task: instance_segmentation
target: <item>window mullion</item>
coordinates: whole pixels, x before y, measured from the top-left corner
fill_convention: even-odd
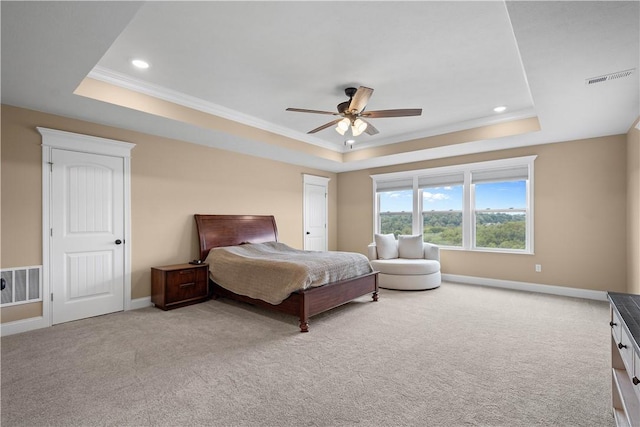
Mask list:
[[[413,204],[412,227],[412,234],[422,234],[422,228],[421,224],[422,220],[422,203],[420,191],[418,184],[418,178],[416,175],[413,180]]]
[[[374,222],[374,236],[376,233],[380,233],[380,197],[378,193],[377,193],[374,188],[374,203],[375,207]]]
[[[463,248],[467,250],[471,249],[472,245],[473,215],[472,209],[473,203],[471,187],[471,177],[469,171],[465,171],[464,175],[463,196],[463,225],[462,229],[463,237]]]
[[[532,207],[533,199],[531,192],[533,180],[531,168],[529,174],[530,178],[526,182],[526,210],[525,208],[526,221],[525,250],[528,252],[533,253],[533,211]]]

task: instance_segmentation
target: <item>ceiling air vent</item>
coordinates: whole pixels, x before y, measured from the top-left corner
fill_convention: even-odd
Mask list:
[[[585,85],[591,85],[617,79],[626,77],[630,76],[635,72],[635,68],[626,70],[603,75],[585,79]]]

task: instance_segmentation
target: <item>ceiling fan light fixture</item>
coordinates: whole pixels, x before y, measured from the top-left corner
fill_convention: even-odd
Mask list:
[[[354,121],[354,122],[352,126],[352,130],[353,136],[359,136],[363,132],[365,131],[367,127],[367,123],[359,118]]]
[[[348,130],[350,125],[350,120],[347,118],[343,119],[337,123],[336,130],[340,135],[345,135],[346,131]]]
[[[498,106],[494,108],[493,111],[497,113],[501,113],[505,111],[506,111],[507,107],[505,106]]]

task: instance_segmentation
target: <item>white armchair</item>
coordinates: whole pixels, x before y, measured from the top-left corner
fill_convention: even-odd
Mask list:
[[[422,242],[422,236],[399,236],[398,241],[391,235],[376,235],[376,242],[368,244],[368,257],[374,270],[379,272],[378,278],[380,287],[389,289],[410,290],[423,290],[437,288],[441,283],[440,260],[440,248],[433,244]]]

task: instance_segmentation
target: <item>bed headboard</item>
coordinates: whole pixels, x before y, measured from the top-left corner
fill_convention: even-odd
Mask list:
[[[238,245],[242,243],[262,243],[272,241],[277,241],[277,228],[274,216],[229,215],[210,215],[194,214],[198,232],[200,252],[200,260],[205,260],[211,248]]]

